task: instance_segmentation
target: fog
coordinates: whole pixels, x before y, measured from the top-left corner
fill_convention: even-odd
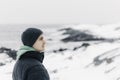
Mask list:
[[[75,23],[86,24],[104,24],[119,23],[120,21],[120,9],[119,11],[120,5],[120,1],[118,0],[0,0],[0,24],[71,24]]]

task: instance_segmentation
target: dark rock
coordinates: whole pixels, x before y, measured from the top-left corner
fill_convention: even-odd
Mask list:
[[[99,57],[101,56],[98,56],[94,58],[93,62],[95,66],[97,66],[101,64],[102,62],[103,64],[103,60],[100,60]]]
[[[48,41],[52,41],[52,39],[48,39]]]
[[[116,50],[118,50],[119,48],[116,48],[109,51],[108,51],[95,57],[93,61],[94,65],[97,65],[97,66],[100,65],[101,63],[106,62],[108,64],[112,63],[116,57],[119,57],[120,56],[120,54],[117,54],[117,55],[115,54]],[[109,57],[109,55],[113,55],[113,56]],[[115,55],[114,54],[115,54]]]
[[[79,47],[74,47],[73,51],[77,50]]]
[[[80,46],[85,47],[87,47],[91,45],[88,43],[84,43]]]
[[[10,57],[11,57],[15,60],[17,55],[16,54],[17,51],[15,50],[13,50],[9,48],[1,47],[0,49],[0,53],[5,53]]]
[[[83,46],[76,46],[78,47],[74,47],[73,50],[74,51],[82,47]]]
[[[74,47],[73,51],[74,51],[82,47],[88,48],[87,47],[91,45],[88,43],[84,43],[80,46],[76,47]]]
[[[16,59],[17,54],[16,56],[17,51],[16,50],[13,50],[6,52],[9,56],[10,57],[12,57],[15,61]]]
[[[56,69],[51,72],[56,73],[59,71]]]
[[[57,31],[64,31],[64,30],[68,31],[72,29],[73,28],[64,28]]]
[[[65,51],[68,49],[66,48],[60,48],[58,51],[60,52]]]
[[[68,59],[71,60],[74,58],[71,56],[69,56]]]
[[[61,52],[68,50],[67,48],[61,48],[57,50],[53,50],[54,53]]]
[[[0,63],[0,67],[1,66],[5,65],[5,63]]]
[[[63,31],[63,30],[67,31],[63,33],[63,35],[67,35],[65,34],[69,35],[69,36],[61,40],[61,41],[66,42],[70,42],[83,41],[89,41],[102,40],[106,40],[103,38],[98,38],[95,36],[89,33],[83,31],[77,30],[70,28],[65,28],[58,31]]]
[[[95,66],[97,66],[103,63],[103,62],[107,62],[105,63],[109,64],[113,62],[113,59],[111,58],[106,58],[106,57],[102,59],[100,59],[100,56],[96,56],[98,57],[95,57],[93,62]]]
[[[57,53],[57,50],[53,50],[54,53]]]
[[[111,58],[107,58],[106,61],[108,64],[112,63],[113,61],[113,59]]]

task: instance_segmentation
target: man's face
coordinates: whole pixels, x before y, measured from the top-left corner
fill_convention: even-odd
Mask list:
[[[38,51],[44,51],[45,43],[44,39],[42,35],[40,35],[34,44],[33,47],[34,48]]]

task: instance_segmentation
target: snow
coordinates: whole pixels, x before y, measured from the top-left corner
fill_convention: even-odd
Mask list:
[[[120,28],[120,25],[100,25],[102,26],[98,25],[78,25],[74,27],[72,26],[70,27],[78,30],[80,30],[84,31],[88,30],[93,34],[97,35],[98,37],[101,36],[99,37],[112,38],[119,38],[120,34],[120,31],[116,29],[119,28]]]
[[[12,74],[11,76],[13,69],[13,67],[15,63],[15,61],[11,62],[13,63],[8,63],[4,66],[0,67],[0,79],[3,80],[12,80]]]
[[[59,28],[53,28],[47,27],[47,29],[45,28],[42,29],[46,32],[45,35],[46,40],[47,39],[51,38],[53,40],[51,41],[46,41],[46,52],[45,56],[44,63],[43,63],[47,69],[50,75],[51,80],[119,80],[120,78],[120,56],[115,57],[113,62],[109,64],[105,62],[104,62],[97,66],[95,66],[93,62],[94,58],[100,55],[102,55],[100,58],[100,59],[107,58],[105,57],[110,58],[113,56],[119,55],[120,53],[120,45],[119,41],[111,42],[113,43],[107,42],[101,42],[97,41],[91,42],[86,42],[90,44],[90,46],[80,48],[74,51],[73,50],[74,47],[82,45],[83,42],[76,42],[64,43],[59,40],[67,36],[62,35],[63,32],[59,32],[58,29]],[[68,27],[70,27],[79,30],[88,31],[92,34],[96,34],[95,35],[104,37],[109,38],[119,38],[120,34],[119,30],[114,30],[120,26],[118,25],[100,25],[102,26],[96,25],[82,25],[78,24],[76,25],[63,25],[61,26],[65,26],[61,28]],[[1,66],[0,67],[0,79],[3,80],[12,80],[12,72],[14,65],[16,61],[12,60],[6,54],[2,53],[0,55],[0,62],[2,62],[6,64],[7,65]],[[21,44],[18,39],[17,41],[13,40],[14,41],[6,41],[2,43],[1,42],[1,46],[7,46],[13,49],[18,49],[18,46]],[[60,48],[65,48],[69,49],[63,52],[54,53],[51,51],[56,50]],[[17,27],[16,30],[19,30],[20,27]],[[22,27],[21,31],[24,30],[24,27]],[[14,34],[19,32],[15,31]],[[12,45],[13,43],[17,45]],[[13,62],[8,62],[11,60]],[[50,35],[46,35],[48,33]],[[15,37],[18,38],[18,36]],[[3,29],[5,28],[0,28]],[[108,54],[103,54],[106,53]],[[51,32],[50,30],[51,28]],[[9,37],[9,34],[8,35]]]
[[[107,43],[103,43],[98,45],[93,45],[87,48],[87,50],[83,51],[82,52],[79,48],[79,50],[74,52],[63,52],[65,53],[64,55],[58,54],[59,55],[54,55],[54,53],[48,56],[47,57],[45,61],[46,65],[49,65],[45,67],[49,68],[47,69],[49,70],[50,68],[50,71],[53,70],[57,69],[58,70],[58,74],[57,72],[55,76],[53,73],[52,77],[53,76],[52,80],[56,80],[56,79],[61,80],[65,80],[67,79],[72,80],[76,79],[79,80],[83,79],[81,80],[97,80],[95,79],[100,80],[114,80],[112,79],[108,76],[107,77],[105,71],[109,70],[110,69],[116,65],[114,65],[106,66],[106,63],[103,63],[101,66],[97,67],[92,66],[88,68],[85,67],[92,62],[94,57],[95,57],[100,54],[115,48],[118,48],[120,45],[120,44],[114,43],[115,44]],[[67,58],[69,57],[72,56],[72,59],[70,60]]]

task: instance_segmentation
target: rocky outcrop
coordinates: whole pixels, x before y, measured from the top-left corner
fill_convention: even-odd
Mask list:
[[[110,50],[99,55],[95,57],[94,56],[93,62],[87,65],[86,67],[89,67],[92,63],[94,66],[98,66],[105,62],[106,64],[110,64],[114,62],[116,58],[120,57],[120,53],[118,52],[120,52],[120,48],[117,48]]]
[[[101,37],[101,38],[96,37],[96,36],[89,33],[83,31],[77,30],[70,28],[65,28],[63,29],[58,30],[61,31],[66,31],[61,35],[69,35],[69,36],[61,40],[61,41],[66,42],[70,42],[83,41],[93,41],[100,40],[104,40],[106,39]]]
[[[5,53],[10,57],[15,60],[16,58],[16,52],[18,51],[14,50],[13,50],[9,48],[3,47],[0,48],[0,53]]]

